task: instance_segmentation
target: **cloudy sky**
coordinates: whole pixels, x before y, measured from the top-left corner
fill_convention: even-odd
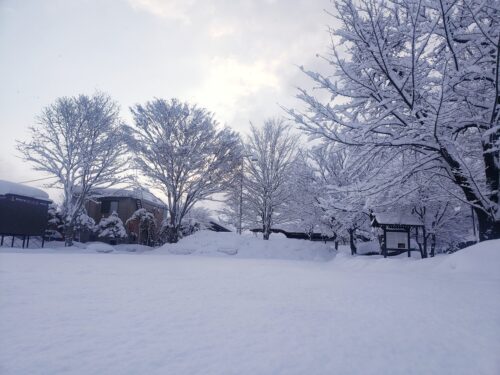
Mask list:
[[[294,97],[296,86],[308,85],[308,81],[298,70],[297,65],[315,67],[321,64],[315,54],[327,51],[329,39],[326,29],[332,19],[323,11],[332,7],[327,0],[50,0],[0,0],[0,174],[0,178],[18,182],[42,177],[17,157],[14,140],[26,139],[28,126],[33,125],[37,114],[57,97],[105,91],[120,103],[124,120],[130,121],[129,106],[157,97],[168,98],[174,97],[203,106],[215,113],[217,120],[245,134],[249,121],[259,125],[265,117],[284,115],[278,104],[291,107],[299,104]],[[34,182],[31,186],[42,186],[44,182]]]

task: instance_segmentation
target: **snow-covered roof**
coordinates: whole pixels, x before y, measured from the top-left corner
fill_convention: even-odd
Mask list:
[[[286,223],[273,224],[272,229],[276,230],[280,230],[291,233],[308,233],[310,230],[314,233],[323,233],[326,228],[319,222],[311,225],[311,223],[305,222],[300,220],[291,221]]]
[[[374,213],[374,221],[372,221],[372,224],[384,225],[419,226],[423,225],[422,221],[418,218],[412,215],[399,212],[386,212],[382,213]]]
[[[49,196],[46,192],[40,189],[25,185],[4,180],[0,180],[0,195],[15,195],[37,199],[41,200],[50,201]]]
[[[298,232],[302,233],[306,232],[305,224],[304,226],[303,223],[299,222],[295,222],[293,223],[288,223],[276,224],[272,226],[272,229],[281,230],[288,232]]]
[[[103,197],[124,197],[129,198],[140,199],[148,202],[158,206],[166,207],[166,204],[160,199],[153,194],[148,190],[144,188],[127,189],[115,188],[108,188],[106,189],[97,189],[93,190],[93,196],[102,198]]]

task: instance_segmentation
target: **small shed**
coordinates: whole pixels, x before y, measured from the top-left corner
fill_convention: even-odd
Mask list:
[[[0,180],[0,245],[3,245],[5,236],[12,236],[12,247],[16,237],[21,237],[23,241],[22,247],[29,246],[30,236],[41,236],[43,245],[45,232],[48,222],[48,208],[51,201],[47,193],[42,190],[28,186],[3,180]]]
[[[382,245],[382,251],[384,258],[391,255],[395,255],[407,252],[409,258],[411,255],[411,234],[413,229],[416,241],[419,245],[419,250],[422,258],[427,258],[427,251],[425,227],[421,220],[415,216],[396,212],[387,212],[383,213],[371,214],[371,223],[373,227],[378,227],[383,230]]]

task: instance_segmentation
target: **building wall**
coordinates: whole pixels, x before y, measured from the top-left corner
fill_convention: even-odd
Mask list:
[[[31,235],[35,235],[40,236],[44,234],[48,224],[48,208],[49,202],[32,198],[14,195],[0,195],[0,234]]]
[[[117,202],[118,206],[116,211],[121,220],[125,223],[132,215],[137,209],[136,199],[125,197],[108,197],[104,198],[99,198],[92,201],[88,201],[85,206],[88,215],[94,219],[97,224],[103,218],[107,217],[112,214],[111,206],[111,202]]]
[[[130,223],[126,226],[126,222],[138,208],[137,199],[128,197],[104,197],[102,198],[97,198],[92,201],[88,201],[85,206],[88,215],[93,218],[97,225],[103,217],[108,217],[112,212],[111,208],[112,204],[111,202],[118,202],[117,210],[116,210],[119,217],[122,221],[129,235],[128,242],[138,242],[136,237],[134,241],[131,236],[132,231],[138,235],[139,227],[138,223]],[[154,214],[156,221],[157,228],[160,228],[164,214],[164,210],[145,201],[141,201],[141,206]]]

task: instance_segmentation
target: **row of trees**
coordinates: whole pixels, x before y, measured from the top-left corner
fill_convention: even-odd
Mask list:
[[[198,202],[209,199],[215,194],[227,191],[234,182],[241,168],[245,151],[260,156],[259,165],[254,168],[252,174],[255,178],[252,197],[258,196],[260,206],[257,213],[265,226],[265,239],[269,238],[269,231],[277,197],[284,194],[275,183],[281,185],[293,148],[292,140],[282,136],[287,128],[280,122],[267,124],[262,132],[253,127],[254,144],[243,145],[239,135],[227,128],[219,128],[211,113],[205,110],[174,99],[170,100],[157,99],[131,108],[134,124],[129,126],[120,120],[118,106],[108,95],[98,93],[92,96],[63,97],[43,110],[37,126],[30,128],[31,140],[18,143],[18,148],[26,160],[31,162],[37,170],[50,174],[55,179],[49,186],[62,188],[63,196],[61,211],[66,244],[71,246],[75,229],[79,227],[84,203],[91,198],[95,190],[130,181],[132,177],[128,170],[137,169],[152,187],[162,190],[167,199],[168,217],[165,227],[165,238],[167,242],[178,242],[183,220]],[[275,148],[283,151],[275,160]],[[265,143],[270,136],[274,144]]]
[[[493,3],[471,0],[456,1],[436,0],[367,1],[337,0],[332,14],[338,27],[331,29],[331,53],[323,57],[330,68],[321,73],[301,68],[314,84],[314,93],[299,88],[298,98],[305,104],[305,110],[285,108],[286,113],[313,141],[314,146],[294,152],[293,162],[287,163],[287,176],[262,216],[271,211],[275,225],[283,220],[300,224],[303,231],[319,231],[355,246],[356,238],[369,239],[375,236],[370,227],[370,215],[375,211],[403,211],[419,217],[425,225],[432,253],[436,247],[448,247],[455,242],[466,242],[474,233],[480,241],[500,237],[500,8]],[[250,213],[247,223],[252,224],[254,200],[269,196],[269,189],[255,195],[255,173],[267,170],[257,156],[258,163],[244,162],[240,187],[234,189],[230,200],[241,218]],[[249,147],[258,155],[266,155],[259,140],[266,138],[253,129]],[[272,136],[267,136],[269,146],[273,143]],[[288,135],[282,135],[282,141],[286,144]],[[266,172],[258,176],[265,179]]]
[[[467,226],[463,220],[477,219],[480,241],[500,237],[500,104],[500,10],[498,3],[472,0],[405,0],[391,1],[369,0],[335,0],[332,15],[339,26],[330,30],[332,38],[331,53],[323,57],[330,67],[323,73],[302,69],[315,85],[315,93],[301,88],[297,97],[305,104],[306,110],[286,109],[288,113],[305,132],[323,143],[309,157],[311,165],[316,166],[316,179],[334,178],[326,185],[327,195],[319,198],[321,208],[328,212],[336,226],[341,225],[348,231],[357,231],[371,209],[406,209],[421,217],[428,227],[432,242],[438,232],[459,237]]]
[[[43,111],[29,141],[19,143],[19,150],[36,168],[55,177],[54,185],[62,187],[65,230],[69,239],[78,213],[95,188],[125,182],[131,165],[138,169],[152,186],[162,190],[167,198],[169,213],[168,242],[177,242],[182,220],[198,201],[211,199],[216,193],[227,192],[227,215],[237,228],[260,226],[265,239],[269,238],[271,227],[282,222],[299,222],[304,231],[318,230],[354,245],[356,238],[370,238],[369,217],[373,210],[394,210],[412,212],[425,222],[431,246],[437,246],[442,239],[458,238],[477,219],[480,240],[500,237],[500,76],[500,9],[489,2],[470,0],[430,0],[366,1],[336,0],[333,14],[339,26],[330,30],[332,37],[331,53],[323,57],[330,67],[324,74],[303,69],[315,85],[314,94],[301,88],[297,97],[305,104],[305,110],[285,109],[289,117],[314,140],[313,146],[299,145],[297,137],[281,119],[267,120],[262,128],[251,126],[250,135],[244,140],[227,128],[221,129],[209,111],[175,100],[157,99],[131,108],[134,124],[124,125],[119,117],[117,104],[104,94],[59,99]]]

